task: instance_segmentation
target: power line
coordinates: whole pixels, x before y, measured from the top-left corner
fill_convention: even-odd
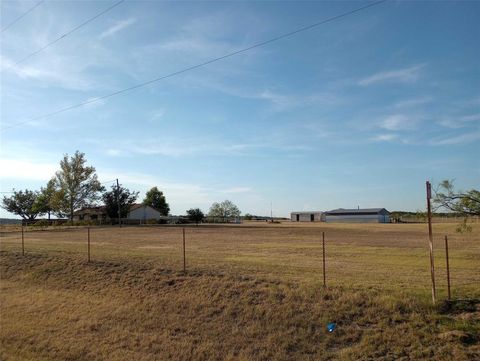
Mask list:
[[[79,25],[49,43],[46,44],[39,49],[29,54],[15,63],[13,65],[17,65],[25,61],[61,40],[68,36],[99,17],[104,14],[111,10],[126,0],[120,0],[106,9],[85,21]]]
[[[36,8],[44,2],[44,0],[42,0],[38,2],[32,7],[25,12],[10,23],[4,27],[2,28],[0,32],[2,33],[12,26],[17,22]]]
[[[169,78],[219,61],[251,50],[280,40],[297,34],[347,16],[388,1],[389,0],[381,0],[326,19],[270,39],[227,54],[183,69],[166,75],[155,78],[151,80],[98,97],[87,100],[83,102],[60,109],[56,111],[32,118],[25,121],[16,123],[0,129],[2,131],[27,123],[38,120],[51,117],[60,113],[74,109],[92,103],[143,87],[167,78]]]

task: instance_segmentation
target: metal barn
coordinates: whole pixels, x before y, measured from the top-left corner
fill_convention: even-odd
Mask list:
[[[323,212],[319,211],[311,211],[307,212],[301,211],[303,212],[291,212],[291,221],[296,222],[319,222],[323,221]]]
[[[336,222],[339,223],[390,223],[390,212],[383,208],[370,208],[368,209],[336,209],[331,211],[325,212],[325,221],[332,223]]]

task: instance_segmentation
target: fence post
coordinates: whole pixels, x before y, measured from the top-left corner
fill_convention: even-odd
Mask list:
[[[22,220],[21,232],[22,240],[22,256],[26,255],[25,254],[24,245],[24,225]]]
[[[87,227],[88,244],[87,251],[88,249],[88,261],[90,264],[90,227]]]
[[[183,228],[183,269],[184,275],[186,272],[186,261],[185,244],[185,228]]]
[[[451,290],[450,281],[449,262],[449,257],[448,242],[448,238],[446,234],[445,236],[445,241],[446,259],[446,263],[447,277],[448,295],[448,300],[452,299],[451,298]]]
[[[323,286],[326,287],[326,273],[325,256],[325,232],[322,232],[322,236],[323,252]]]

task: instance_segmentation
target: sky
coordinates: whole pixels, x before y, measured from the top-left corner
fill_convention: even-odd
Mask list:
[[[180,1],[125,1],[44,50],[19,63],[22,59],[116,3],[112,1],[45,1],[1,33],[0,156],[0,190],[41,189],[54,174],[64,154],[85,153],[87,164],[95,167],[100,180],[108,188],[117,177],[123,186],[140,192],[140,201],[148,189],[156,185],[164,192],[173,214],[182,214],[193,206],[207,211],[213,202],[231,199],[245,213],[280,216],[288,216],[291,211],[381,207],[393,210],[424,210],[426,179],[437,185],[442,179],[454,179],[457,189],[480,188],[480,1],[439,2],[389,1],[280,40],[152,84],[46,118],[31,119],[217,58],[362,6],[369,2],[285,1]],[[32,1],[1,1],[2,29],[37,3]],[[0,218],[13,216],[1,209]]]

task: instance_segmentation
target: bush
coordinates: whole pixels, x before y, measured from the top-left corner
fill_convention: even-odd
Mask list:
[[[155,219],[147,219],[145,223],[146,224],[152,225],[153,224],[158,224],[158,221]]]
[[[37,227],[47,227],[51,224],[50,223],[49,221],[45,219],[40,219],[42,220],[39,220],[32,224],[32,226]]]

